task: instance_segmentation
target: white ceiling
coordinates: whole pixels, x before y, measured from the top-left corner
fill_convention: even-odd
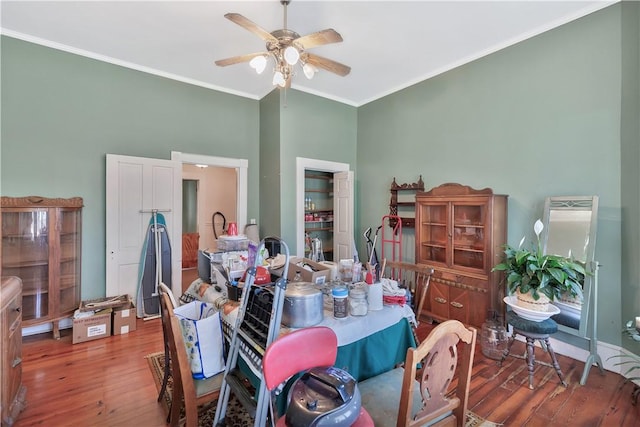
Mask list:
[[[308,81],[301,71],[293,77],[293,88],[352,105],[359,106],[401,89],[610,5],[618,0],[520,1],[330,1],[293,0],[288,8],[288,27],[302,35],[332,27],[342,35],[344,42],[313,48],[311,52],[351,66],[352,72],[345,78],[323,71]],[[270,73],[257,74],[245,63],[222,68],[215,66],[214,60],[265,50],[264,42],[252,33],[224,18],[226,12],[240,13],[269,32],[283,27],[283,9],[278,0],[244,1],[21,1],[3,0],[1,4],[1,22],[3,34],[190,83],[259,100],[272,90]]]

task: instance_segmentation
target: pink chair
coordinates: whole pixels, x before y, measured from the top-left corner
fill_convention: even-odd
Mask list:
[[[321,326],[301,329],[280,337],[268,346],[263,357],[262,365],[265,382],[268,390],[273,395],[274,390],[282,383],[298,373],[314,367],[334,366],[337,355],[337,338],[333,330],[327,327]],[[362,407],[358,418],[352,426],[357,427],[374,426],[373,421],[366,410]],[[276,426],[285,426],[285,416],[276,419]]]

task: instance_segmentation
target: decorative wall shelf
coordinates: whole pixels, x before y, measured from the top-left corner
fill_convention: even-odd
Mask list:
[[[390,215],[401,217],[402,226],[414,228],[415,226],[415,194],[419,192],[424,192],[424,183],[421,174],[417,182],[409,184],[410,183],[397,184],[395,176],[390,188],[391,197],[389,206],[390,210]],[[394,228],[397,220],[390,218],[389,223],[390,228]],[[409,214],[411,214],[411,216],[404,217]]]

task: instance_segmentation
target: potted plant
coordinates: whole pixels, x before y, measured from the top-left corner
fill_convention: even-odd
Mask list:
[[[523,248],[525,238],[523,237],[517,249],[507,245],[504,252],[505,256],[504,261],[496,265],[492,271],[504,271],[508,295],[517,295],[517,304],[528,309],[539,311],[546,311],[548,304],[566,294],[582,299],[582,283],[586,274],[584,265],[572,258],[570,253],[568,257],[543,253],[540,239],[540,235],[544,227],[541,221],[537,220],[533,227],[537,240],[537,245],[531,249]]]
[[[621,366],[625,371],[621,374],[626,377],[626,381],[630,381],[634,382],[634,389],[632,393],[632,404],[635,406],[640,395],[640,376],[637,376],[640,371],[640,356],[633,354],[622,354],[618,355],[609,356],[608,360],[616,358],[622,359],[622,361],[615,363],[614,366]],[[636,317],[635,327],[633,321],[628,321],[625,326],[623,333],[635,341],[640,341],[640,317]],[[632,376],[635,370],[636,376]]]

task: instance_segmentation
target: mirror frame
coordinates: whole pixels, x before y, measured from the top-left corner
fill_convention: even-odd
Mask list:
[[[579,337],[586,344],[589,355],[586,360],[580,384],[585,385],[591,366],[595,364],[603,374],[603,363],[597,351],[597,295],[598,273],[599,264],[594,259],[595,252],[598,204],[598,196],[575,196],[565,197],[547,197],[545,201],[544,218],[543,252],[547,254],[547,246],[550,227],[549,223],[552,210],[566,211],[571,210],[591,211],[591,215],[588,234],[588,239],[585,251],[585,269],[588,273],[585,278],[583,286],[583,298],[578,329],[559,323],[558,328],[559,333],[557,338],[566,341],[569,337],[562,339],[562,333]],[[569,254],[559,254],[565,256]]]
[[[589,320],[594,314],[590,315],[595,298],[594,292],[597,266],[594,260],[597,230],[598,196],[559,196],[557,197],[547,197],[545,200],[544,215],[543,220],[545,233],[543,235],[543,251],[547,254],[547,246],[551,229],[550,223],[551,211],[587,211],[591,212],[591,216],[589,224],[589,228],[585,234],[588,238],[585,251],[584,249],[585,258],[579,261],[585,262],[585,268],[589,274],[585,278],[583,288],[583,301],[578,329],[558,323],[559,330],[575,335],[586,337],[589,333]],[[566,256],[569,254],[555,254],[558,255]]]

